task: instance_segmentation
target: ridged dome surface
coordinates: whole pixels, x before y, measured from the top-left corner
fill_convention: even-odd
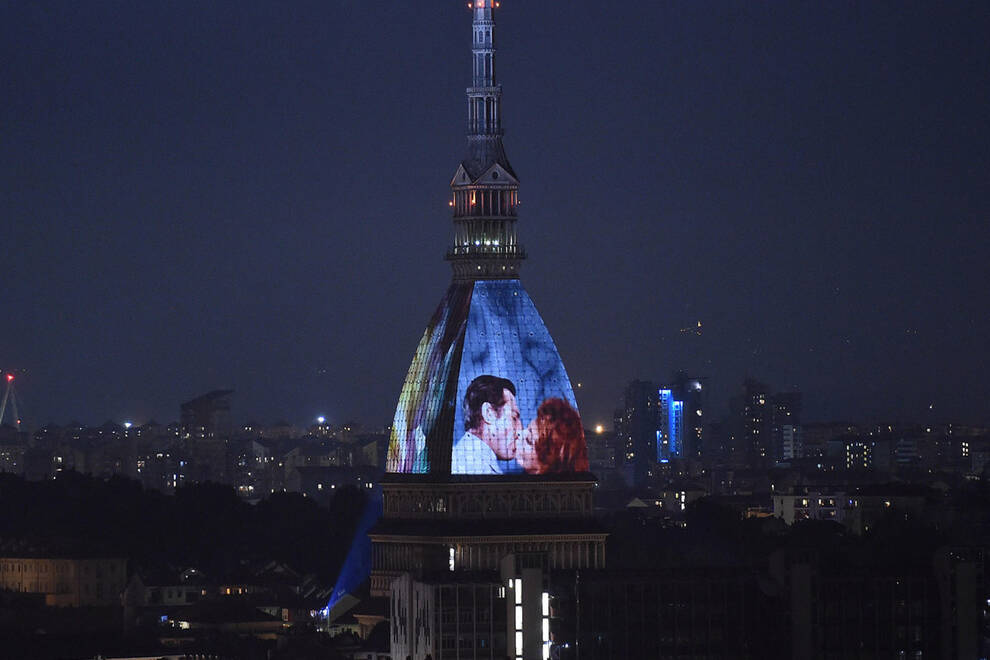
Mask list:
[[[447,475],[582,472],[587,470],[587,451],[573,390],[557,349],[532,300],[517,279],[452,283],[421,338],[402,389],[393,423],[387,457],[387,471],[395,473]]]

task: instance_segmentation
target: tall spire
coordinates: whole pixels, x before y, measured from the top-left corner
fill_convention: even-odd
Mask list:
[[[518,277],[519,264],[525,257],[525,250],[517,243],[515,226],[518,201],[518,181],[505,153],[501,120],[501,87],[496,81],[495,12],[500,3],[496,0],[475,0],[468,5],[473,9],[472,86],[467,89],[468,111],[468,152],[451,181],[455,231],[454,244],[447,253],[457,280],[513,279]]]
[[[496,82],[495,57],[495,32],[494,9],[491,5],[491,0],[479,0],[474,7],[473,34],[473,70],[472,87],[468,89],[469,115],[469,129],[471,134],[476,135],[494,136],[501,135],[501,129],[499,107],[501,99],[501,91]]]

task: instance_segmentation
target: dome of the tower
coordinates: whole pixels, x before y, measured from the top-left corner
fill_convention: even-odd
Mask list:
[[[552,339],[532,301],[518,279],[459,282],[452,284],[431,320],[419,344],[402,389],[393,424],[387,456],[387,471],[395,473],[496,475],[501,474],[587,472],[588,466],[585,438],[569,378]]]

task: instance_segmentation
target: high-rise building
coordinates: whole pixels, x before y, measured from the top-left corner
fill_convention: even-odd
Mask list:
[[[186,474],[176,473],[173,482],[173,486],[183,477],[190,481],[216,481],[222,483],[227,481],[228,468],[227,463],[227,450],[233,430],[230,411],[232,390],[215,390],[181,404],[181,437],[185,445],[185,450],[190,459]]]
[[[731,431],[734,442],[733,452],[738,458],[742,458],[751,467],[766,467],[773,463],[772,440],[772,409],[770,388],[765,384],[752,379],[744,381],[742,394],[730,400],[731,417]]]
[[[473,12],[472,83],[468,90],[468,149],[451,182],[454,238],[446,256],[453,266],[453,280],[421,339],[401,391],[390,436],[382,485],[383,517],[369,534],[373,547],[372,594],[390,596],[392,656],[415,659],[469,657],[532,660],[550,657],[549,620],[544,608],[545,579],[556,572],[604,566],[605,534],[592,517],[593,476],[589,472],[587,447],[573,389],[551,336],[519,279],[519,268],[526,255],[517,237],[518,179],[503,146],[501,88],[496,77],[495,0],[476,0],[469,4]]]
[[[660,404],[657,387],[653,382],[634,380],[628,384],[624,392],[623,407],[615,414],[617,439],[621,452],[620,462],[625,478],[631,485],[640,486],[648,482],[658,461],[658,430],[660,423]]]
[[[751,467],[768,467],[780,462],[803,457],[801,420],[802,396],[800,392],[794,391],[774,394],[768,385],[752,379],[744,381],[742,394],[730,400],[731,418],[730,428],[735,444],[735,453]]]
[[[657,453],[659,461],[679,458],[688,459],[700,459],[703,452],[705,414],[705,404],[707,392],[706,379],[689,377],[686,372],[677,372],[669,383],[660,386],[658,396],[660,407],[658,416],[659,426],[657,433]]]
[[[230,396],[234,394],[232,390],[215,390],[181,404],[181,423],[184,435],[200,440],[229,439],[232,433],[231,410]]]
[[[663,387],[658,390],[658,428],[656,432],[656,456],[658,461],[666,462],[673,458],[680,457],[683,444],[684,402],[674,397],[673,390]]]
[[[777,393],[772,396],[772,446],[773,456],[777,462],[788,461],[803,457],[801,416],[802,408],[802,393],[795,391]]]

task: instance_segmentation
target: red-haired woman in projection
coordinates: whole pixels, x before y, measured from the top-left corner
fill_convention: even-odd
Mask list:
[[[529,474],[543,474],[585,472],[589,470],[587,448],[582,423],[576,410],[565,400],[558,398],[549,398],[542,403],[538,409],[536,417],[523,433],[522,442],[516,458],[523,469]]]

